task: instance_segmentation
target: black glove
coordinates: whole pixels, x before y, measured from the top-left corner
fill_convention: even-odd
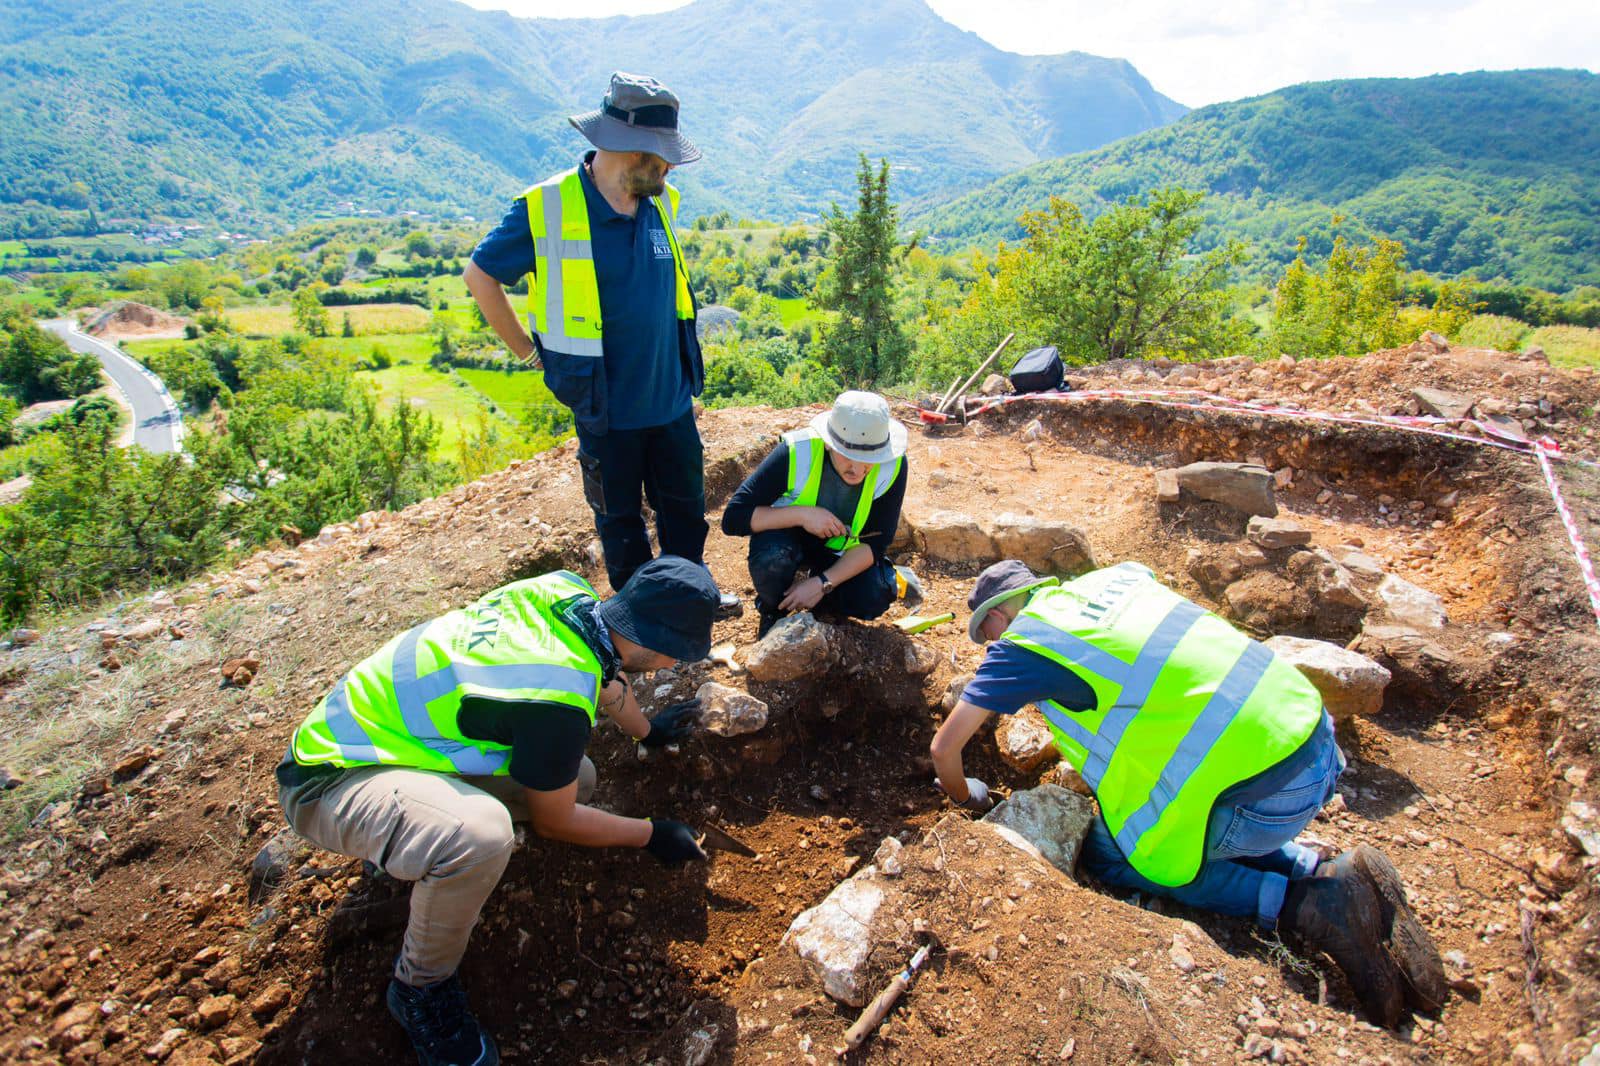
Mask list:
[[[648,747],[660,747],[685,738],[691,733],[700,711],[701,703],[700,699],[692,699],[668,707],[649,719],[650,731],[637,742]]]
[[[662,819],[651,819],[652,833],[645,849],[666,865],[676,865],[689,860],[706,860],[707,856],[697,843],[695,831],[689,826],[678,821]]]

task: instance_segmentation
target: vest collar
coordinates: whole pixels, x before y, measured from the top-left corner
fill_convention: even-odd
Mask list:
[[[611,682],[617,675],[620,665],[620,659],[607,630],[596,614],[595,609],[599,601],[592,597],[581,594],[557,602],[552,609],[558,620],[578,635],[596,656],[602,667],[602,686]]]

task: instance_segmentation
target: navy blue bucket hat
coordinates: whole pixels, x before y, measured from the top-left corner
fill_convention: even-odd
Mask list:
[[[619,592],[599,605],[596,612],[606,627],[646,649],[691,663],[706,658],[710,651],[712,626],[721,595],[706,568],[683,557],[664,555],[641,566]]]

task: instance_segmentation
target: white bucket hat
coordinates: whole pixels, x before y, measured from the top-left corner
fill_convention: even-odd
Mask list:
[[[852,461],[877,464],[890,461],[903,455],[907,445],[907,431],[904,425],[893,418],[887,401],[878,394],[862,391],[847,391],[839,395],[830,411],[817,415],[810,424],[812,430],[819,434],[828,446]]]

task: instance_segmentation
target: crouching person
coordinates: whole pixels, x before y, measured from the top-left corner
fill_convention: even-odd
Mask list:
[[[907,480],[906,428],[892,417],[886,400],[872,392],[848,391],[840,395],[830,411],[817,416],[807,427],[786,433],[778,446],[738,489],[724,510],[722,529],[729,536],[750,536],[749,568],[760,614],[758,636],[762,636],[787,611],[818,609],[860,619],[875,619],[897,600],[897,572],[885,554],[897,528]]]
[[[1080,853],[1083,869],[1112,888],[1164,896],[1203,910],[1255,919],[1264,929],[1289,934],[1305,948],[1332,956],[1372,1022],[1394,1028],[1405,1006],[1435,1011],[1444,1001],[1444,974],[1436,947],[1407,904],[1397,872],[1379,852],[1366,846],[1327,862],[1294,840],[1332,796],[1345,761],[1318,692],[1298,671],[1218,617],[1162,586],[1148,569],[1134,562],[1101,569],[1061,585],[1011,559],[984,570],[971,593],[969,634],[976,643],[994,642],[964,694],[931,743],[940,786],[956,803],[987,810],[988,790],[980,780],[964,777],[961,750],[991,713],[1010,714],[1030,701],[1039,705],[1063,755],[1093,790],[1101,810]]]
[[[369,861],[396,878],[413,881],[409,920],[386,999],[424,1064],[491,1064],[499,1061],[495,1044],[469,1011],[456,973],[482,906],[500,879],[513,845],[513,819],[528,820],[542,837],[594,847],[640,846],[668,865],[705,857],[691,828],[677,821],[626,818],[583,805],[594,786],[595,769],[584,753],[599,710],[643,745],[665,744],[688,732],[696,709],[692,701],[645,718],[622,671],[645,671],[705,657],[719,594],[703,566],[667,555],[642,566],[621,591],[603,603],[584,579],[564,570],[506,585],[477,601],[401,634],[351,670],[301,723],[277,772],[280,802],[295,832],[322,848]]]

